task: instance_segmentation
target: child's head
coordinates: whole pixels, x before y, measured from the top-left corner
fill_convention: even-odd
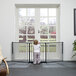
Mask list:
[[[38,40],[34,40],[34,45],[37,45],[38,44]]]

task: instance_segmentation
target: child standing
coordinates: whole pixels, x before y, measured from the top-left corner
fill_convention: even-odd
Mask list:
[[[33,63],[35,64],[39,64],[40,62],[40,44],[38,44],[38,40],[34,40],[34,52],[33,56],[34,54],[34,59]]]

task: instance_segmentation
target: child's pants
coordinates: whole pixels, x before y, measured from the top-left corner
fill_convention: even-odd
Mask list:
[[[40,52],[34,52],[33,56],[34,54],[34,59],[33,63],[36,64],[38,63],[39,65],[40,61]]]

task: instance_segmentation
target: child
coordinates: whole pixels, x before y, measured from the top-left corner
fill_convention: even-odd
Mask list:
[[[34,52],[33,56],[34,54],[34,59],[33,63],[35,64],[39,64],[40,62],[40,45],[38,44],[38,40],[34,40]]]

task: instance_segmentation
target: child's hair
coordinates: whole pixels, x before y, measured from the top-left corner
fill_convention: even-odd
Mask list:
[[[38,40],[34,40],[34,45],[37,45],[38,44]]]

